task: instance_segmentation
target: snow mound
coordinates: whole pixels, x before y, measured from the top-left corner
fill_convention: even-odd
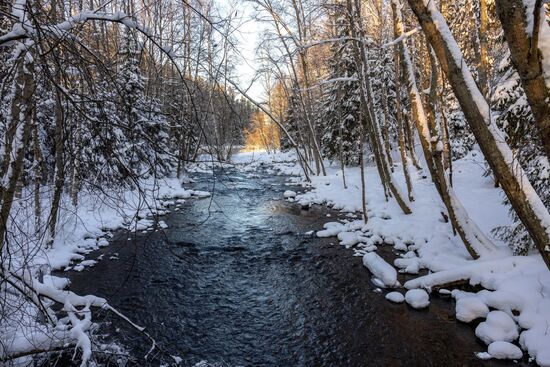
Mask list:
[[[502,311],[492,311],[488,313],[486,321],[479,324],[475,331],[476,336],[488,345],[496,341],[505,341],[510,342],[516,340],[519,336],[518,329],[515,322],[509,315]]]
[[[473,296],[467,296],[458,298],[456,304],[456,318],[461,321],[468,323],[478,318],[482,318],[486,317],[489,312],[489,308],[479,297]]]
[[[520,348],[513,344],[505,341],[496,341],[491,343],[488,347],[488,352],[493,358],[500,359],[508,359],[517,360],[523,358],[523,353]]]
[[[341,223],[337,222],[329,222],[324,224],[323,228],[325,229],[320,231],[316,232],[317,237],[323,238],[336,236],[337,235],[341,232],[345,230],[345,226]]]
[[[288,199],[289,198],[295,198],[297,194],[295,191],[290,190],[287,190],[283,193],[283,197]]]
[[[420,289],[412,289],[406,292],[405,298],[406,302],[413,308],[418,309],[424,308],[429,306],[430,302],[428,293],[424,290]]]
[[[395,268],[389,264],[377,254],[373,252],[367,253],[363,256],[363,265],[369,269],[369,271],[387,287],[395,287],[400,285],[397,279],[397,272]]]
[[[397,292],[391,292],[387,294],[386,294],[385,298],[390,301],[396,303],[402,303],[405,299],[405,298],[401,293]]]
[[[206,191],[196,190],[190,190],[192,191],[192,195],[199,198],[203,198],[210,197],[211,195],[211,193]]]
[[[363,243],[368,241],[369,239],[368,238],[363,236],[359,233],[353,232],[340,232],[337,236],[338,240],[340,241],[340,245],[344,246],[347,248],[349,248],[359,243],[363,242]]]

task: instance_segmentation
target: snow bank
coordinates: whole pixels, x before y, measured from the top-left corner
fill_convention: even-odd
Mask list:
[[[83,190],[79,197],[79,205],[74,207],[68,195],[63,195],[60,207],[57,232],[50,247],[45,249],[46,239],[34,237],[34,208],[25,206],[25,201],[15,201],[13,212],[17,214],[9,220],[18,224],[8,224],[13,230],[10,234],[20,246],[11,246],[11,267],[2,275],[12,279],[5,286],[10,299],[3,311],[5,318],[0,326],[0,356],[12,355],[36,348],[46,349],[66,345],[75,345],[81,349],[83,366],[91,355],[91,344],[89,334],[92,324],[92,307],[107,307],[106,300],[92,296],[80,296],[68,291],[62,291],[70,284],[68,279],[51,275],[50,271],[58,269],[81,271],[94,266],[99,259],[86,259],[85,255],[101,247],[108,246],[112,231],[120,228],[132,231],[147,230],[157,226],[164,229],[167,225],[155,216],[168,211],[175,203],[173,198],[208,197],[210,193],[183,188],[178,179],[170,178],[161,180],[140,182],[140,191],[122,190],[104,196]],[[27,299],[31,300],[39,294],[62,305],[63,317],[58,319],[57,314],[49,309],[51,302],[45,302],[46,314]],[[49,190],[44,190],[43,204],[51,202]],[[44,206],[42,223],[46,223],[50,209]],[[15,289],[24,290],[32,289],[35,293],[24,296]],[[17,274],[9,275],[12,270],[17,268]],[[48,323],[41,322],[45,317],[49,319]],[[109,309],[124,318],[116,310]]]

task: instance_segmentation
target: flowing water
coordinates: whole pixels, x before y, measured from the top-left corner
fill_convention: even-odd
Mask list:
[[[286,188],[284,178],[271,176],[264,172],[254,176],[229,169],[213,175],[202,175],[193,187],[214,192],[212,198],[188,200],[180,211],[173,211],[162,219],[169,225],[165,231],[134,235],[128,241],[126,233],[117,233],[109,247],[91,254],[91,258],[103,254],[104,259],[94,267],[79,273],[71,271],[72,291],[106,297],[112,305],[143,326],[169,354],[181,356],[183,366],[192,366],[202,361],[221,366],[448,366],[497,365],[476,359],[474,352],[484,350],[484,346],[475,339],[472,326],[457,323],[454,319],[452,302],[434,296],[428,310],[416,311],[403,304],[391,304],[377,291],[360,259],[338,245],[335,239],[319,239],[305,232],[321,228],[323,223],[335,219],[339,213],[318,206],[304,212],[298,205],[277,199]],[[107,318],[111,324],[100,329],[123,343],[134,356],[143,356],[151,346],[148,341],[115,318]],[[136,365],[160,364],[138,359]]]

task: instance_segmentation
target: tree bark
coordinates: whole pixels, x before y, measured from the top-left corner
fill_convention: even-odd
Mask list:
[[[479,18],[480,20],[478,36],[479,38],[479,68],[478,72],[479,78],[479,83],[481,90],[482,94],[487,98],[489,94],[489,69],[488,46],[488,21],[487,0],[480,0],[479,4],[480,10]]]
[[[414,196],[409,171],[407,154],[405,144],[405,133],[403,121],[403,116],[401,102],[401,86],[400,59],[398,49],[395,47],[394,53],[395,73],[396,99],[395,98],[397,115],[398,144],[402,163],[402,167],[405,178],[409,201],[414,201]]]

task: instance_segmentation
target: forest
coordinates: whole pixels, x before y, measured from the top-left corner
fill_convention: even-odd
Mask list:
[[[195,201],[210,200],[204,215],[234,210],[217,203],[220,188],[201,186],[212,181],[225,188],[243,175],[249,181],[280,175],[288,178],[281,201],[310,212],[316,204],[340,212],[337,222],[318,223],[313,239],[333,238],[360,257],[366,273],[389,301],[424,309],[434,294],[449,295],[454,318],[463,323],[483,320],[471,334],[489,348],[476,354],[476,361],[498,358],[550,367],[550,5],[544,0],[11,0],[0,3],[0,362],[9,365],[115,365],[108,355],[126,355],[125,365],[200,365],[157,341],[159,337],[103,294],[82,295],[70,286],[71,272],[90,272],[100,261],[86,257],[108,247],[121,230],[134,242],[139,233],[172,232],[172,213]],[[137,363],[114,342],[101,344],[95,317],[106,313],[119,320],[153,346]],[[307,362],[285,361],[286,365],[356,365],[321,359]],[[254,41],[255,56],[250,60],[241,46]],[[254,67],[253,75],[242,75],[243,63]],[[376,251],[392,245],[393,256]],[[255,364],[231,359],[227,365]],[[247,28],[256,33],[253,41],[246,33]],[[259,365],[282,365],[261,360]],[[258,208],[249,217],[263,215]]]

